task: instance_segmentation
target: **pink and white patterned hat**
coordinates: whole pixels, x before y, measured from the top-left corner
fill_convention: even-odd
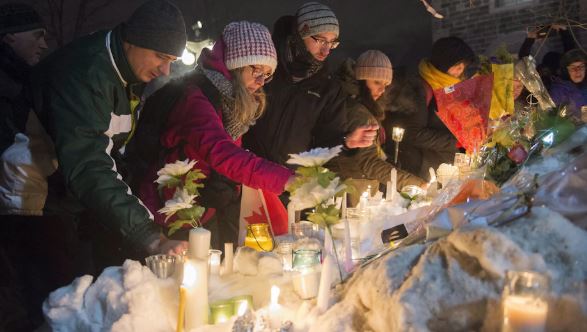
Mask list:
[[[223,32],[223,39],[226,46],[224,58],[226,67],[231,70],[251,65],[266,65],[270,67],[273,73],[277,65],[277,57],[275,48],[269,30],[261,24],[245,21],[228,23]]]

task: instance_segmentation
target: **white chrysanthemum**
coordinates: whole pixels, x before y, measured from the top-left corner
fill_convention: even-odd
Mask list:
[[[313,208],[333,197],[337,193],[345,188],[345,184],[339,184],[340,179],[337,177],[331,181],[328,187],[324,188],[318,183],[316,179],[313,179],[300,187],[290,196],[290,200],[298,210],[309,208]]]
[[[293,164],[308,167],[318,166],[322,166],[331,159],[335,157],[339,154],[342,149],[341,145],[331,148],[315,148],[308,151],[297,154],[289,154],[290,158],[286,163]]]
[[[159,184],[165,184],[171,180],[171,179],[178,178],[184,175],[189,172],[193,168],[197,161],[189,161],[189,158],[183,161],[179,160],[174,163],[165,164],[165,166],[157,172],[158,178],[155,182]]]
[[[183,209],[192,208],[196,195],[191,195],[184,189],[180,190],[176,190],[172,199],[167,200],[164,207],[158,210],[159,213],[165,214],[168,218],[174,214],[178,211]]]

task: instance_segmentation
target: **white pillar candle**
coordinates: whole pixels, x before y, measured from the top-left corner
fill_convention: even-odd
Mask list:
[[[367,192],[363,192],[360,198],[359,207],[360,211],[364,211],[367,209],[368,201],[369,194]]]
[[[331,254],[333,255],[333,241],[331,233],[328,229],[325,229],[324,236],[324,256]]]
[[[392,201],[393,199],[392,190],[392,186],[391,181],[388,181],[386,184],[386,201]]]
[[[281,306],[278,302],[280,291],[279,287],[275,286],[271,286],[271,301],[268,309],[268,313],[271,329],[280,329],[282,324],[283,316],[283,310]]]
[[[394,167],[391,171],[391,179],[390,177],[391,185],[391,200],[393,201],[397,191],[397,171]]]
[[[189,236],[189,248],[188,255],[190,259],[199,259],[207,262],[210,246],[211,232],[201,227],[190,229]]]
[[[348,193],[346,191],[343,195],[341,210],[341,214],[342,218],[346,218],[347,214],[347,202],[348,196],[347,198]]]
[[[334,265],[335,263],[331,255],[327,255],[322,265],[322,270],[317,300],[317,307],[320,312],[325,312],[329,308],[330,296],[330,291],[332,282],[335,272],[336,267]]]
[[[349,273],[351,272],[354,266],[353,267],[352,256],[352,251],[351,236],[349,220],[348,219],[344,219],[344,227],[345,225],[344,232],[345,230],[344,237],[344,267],[346,272]]]
[[[228,275],[233,273],[233,262],[234,258],[233,249],[233,243],[225,243],[224,246],[224,251],[225,259],[224,257],[223,275]]]
[[[504,332],[541,332],[545,331],[547,313],[548,311],[548,303],[539,299],[535,299],[524,296],[509,295],[504,300],[503,306],[504,312]]]
[[[186,331],[190,331],[195,328],[202,326],[208,323],[208,270],[207,261],[195,259],[187,259],[184,265],[184,280],[183,285],[185,288],[186,294],[185,317],[185,325]]]

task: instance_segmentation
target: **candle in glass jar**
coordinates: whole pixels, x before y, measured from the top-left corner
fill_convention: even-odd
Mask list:
[[[210,304],[210,324],[216,324],[223,323],[229,320],[234,314],[234,304],[230,301],[221,301]]]
[[[510,295],[504,298],[503,308],[504,314],[504,332],[541,332],[545,330],[546,320],[548,309],[548,305],[545,300],[524,296]]]

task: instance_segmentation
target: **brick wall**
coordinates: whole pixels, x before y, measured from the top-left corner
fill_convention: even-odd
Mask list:
[[[432,26],[432,32],[433,40],[450,35],[459,36],[472,46],[476,52],[490,55],[503,41],[511,52],[517,53],[518,49],[525,37],[526,27],[565,21],[561,18],[567,13],[569,19],[587,23],[587,0],[534,0],[527,4],[508,8],[494,9],[494,0],[433,0],[431,5],[446,17],[441,20],[433,19]],[[555,32],[547,38],[543,46],[541,41],[537,41],[532,52],[539,57],[549,50],[562,51],[560,39]],[[583,48],[587,50],[587,31],[579,28],[574,28],[573,31]]]

